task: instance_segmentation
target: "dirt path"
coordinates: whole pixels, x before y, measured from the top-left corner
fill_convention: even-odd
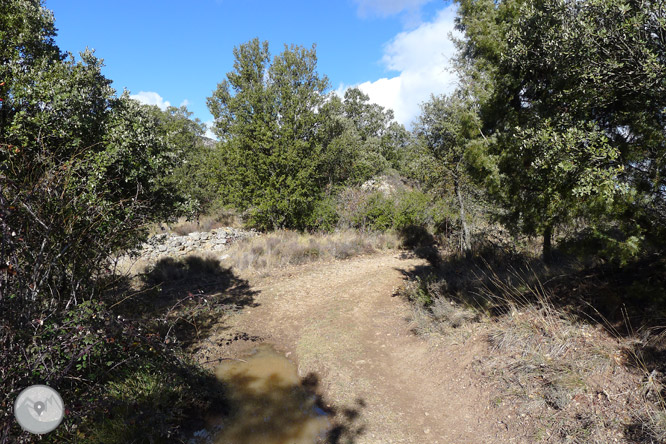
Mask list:
[[[218,343],[231,332],[261,337],[297,363],[300,376],[315,375],[324,400],[337,408],[335,420],[340,426],[341,442],[389,444],[394,443],[490,443],[511,442],[491,405],[489,395],[473,377],[468,368],[487,346],[481,338],[471,338],[460,344],[446,344],[413,335],[409,322],[411,311],[408,303],[394,294],[409,272],[426,263],[417,259],[403,259],[395,253],[362,257],[330,263],[316,263],[294,268],[277,276],[249,282],[258,293],[255,300],[258,306],[247,309],[225,321],[225,330],[217,333],[210,343]],[[217,352],[227,356],[242,352],[253,344],[249,342],[237,341]],[[209,348],[204,352],[207,359],[216,353]]]

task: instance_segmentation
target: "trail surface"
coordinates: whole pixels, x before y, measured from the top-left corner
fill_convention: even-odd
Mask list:
[[[496,409],[491,408],[490,396],[470,370],[477,356],[482,355],[487,343],[481,338],[470,338],[455,344],[419,337],[412,332],[411,309],[408,302],[394,295],[407,275],[427,264],[422,260],[401,258],[398,253],[359,257],[349,260],[324,263],[314,263],[292,268],[269,277],[250,279],[250,285],[259,292],[255,297],[256,307],[247,308],[223,322],[225,326],[211,338],[210,344],[219,344],[230,336],[256,337],[275,346],[297,364],[300,376],[314,380],[325,404],[334,412],[333,421],[337,428],[329,437],[329,442],[362,444],[419,443],[490,443],[511,442]],[[223,347],[205,347],[200,353],[206,358],[239,354],[253,346],[252,342],[240,340]]]

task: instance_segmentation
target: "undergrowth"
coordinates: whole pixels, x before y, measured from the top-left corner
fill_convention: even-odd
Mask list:
[[[287,231],[279,231],[256,237],[242,239],[231,247],[224,262],[239,270],[266,271],[271,269],[323,260],[346,259],[360,255],[397,248],[400,243],[396,234],[390,232],[382,233],[363,233],[349,230],[326,234],[310,234]]]
[[[408,283],[402,293],[413,302],[412,326],[415,333],[423,335],[437,334],[457,339],[481,334],[487,339],[488,353],[473,364],[475,370],[494,392],[493,405],[515,419],[511,426],[524,432],[535,442],[564,443],[666,443],[666,413],[664,401],[664,361],[666,341],[658,298],[632,300],[632,289],[646,286],[637,280],[626,279],[626,271],[612,273],[608,267],[587,268],[572,260],[561,259],[558,263],[547,266],[536,258],[510,250],[486,248],[472,256],[452,255]],[[657,284],[653,284],[647,294],[654,294]]]
[[[171,223],[165,223],[155,224],[150,227],[150,235],[160,234],[164,232],[170,232],[181,236],[196,232],[206,232],[220,228],[227,227],[241,228],[243,225],[242,217],[234,210],[220,209],[206,214],[202,214],[195,217],[181,217],[177,220]]]

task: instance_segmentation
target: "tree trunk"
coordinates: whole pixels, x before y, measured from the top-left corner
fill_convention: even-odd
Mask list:
[[[465,210],[464,207],[464,203],[458,180],[454,180],[454,186],[459,206],[460,218],[461,223],[462,227],[462,237],[461,248],[463,252],[467,254],[471,251],[471,242],[469,230],[466,220]]]
[[[552,240],[553,228],[551,224],[549,224],[544,228],[543,239],[543,258],[544,262],[549,263],[552,258]]]

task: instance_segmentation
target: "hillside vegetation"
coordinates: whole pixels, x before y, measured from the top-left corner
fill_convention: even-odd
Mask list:
[[[395,121],[393,112],[375,104],[358,88],[348,88],[342,97],[330,91],[328,78],[318,71],[316,48],[288,45],[273,56],[268,43],[255,38],[233,49],[234,69],[223,75],[207,101],[217,141],[204,138],[206,127],[184,107],[161,109],[140,103],[112,89],[100,59],[90,50],[75,56],[56,46],[54,17],[41,0],[7,0],[0,3],[0,381],[0,444],[35,441],[15,423],[11,407],[22,387],[46,383],[73,401],[61,426],[41,442],[183,442],[209,412],[225,412],[224,389],[211,373],[192,360],[192,348],[205,339],[221,314],[253,305],[252,285],[236,272],[265,270],[398,248],[429,261],[402,293],[414,304],[416,332],[450,335],[479,324],[489,328],[487,339],[499,357],[482,375],[500,380],[519,402],[538,403],[520,410],[533,423],[531,440],[547,442],[608,442],[602,430],[612,428],[623,442],[657,443],[666,440],[664,404],[666,279],[666,3],[650,0],[458,0],[458,88],[449,95],[432,95],[410,130]],[[114,259],[137,250],[155,230],[204,231],[201,224],[218,227],[230,221],[267,234],[238,243],[227,262],[194,256],[160,265],[176,274],[160,273],[159,264],[138,274],[119,274]],[[634,392],[625,405],[587,416],[569,406],[598,388],[591,381],[600,375],[613,379],[612,360],[636,380],[610,386]]]

